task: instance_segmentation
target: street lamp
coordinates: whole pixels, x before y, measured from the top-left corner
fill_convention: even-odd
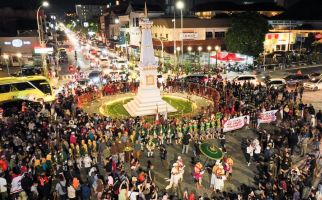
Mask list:
[[[178,10],[179,8],[181,15],[181,43],[182,55],[181,53],[182,58],[181,59],[183,63],[183,11],[182,13],[184,6],[184,2],[180,0],[178,2],[177,0],[176,6]]]
[[[49,5],[50,4],[46,1],[44,1],[43,0],[42,5],[39,6],[36,13],[37,25],[38,30],[39,44],[42,48],[43,47],[42,34],[42,26],[40,26],[39,17],[39,12],[42,7],[48,7]],[[42,61],[43,66],[45,75],[47,75],[46,70],[47,70],[46,67],[47,64],[45,59],[44,55],[41,55]]]
[[[2,56],[6,63],[7,71],[7,72],[10,77],[9,64],[9,55],[5,54]]]
[[[37,23],[39,38],[39,43],[41,46],[42,42],[42,37],[41,28],[39,20],[39,12],[42,7],[48,7],[49,5],[50,4],[46,1],[43,1],[42,3],[38,8],[36,13]]]
[[[216,45],[215,47],[216,55],[216,61],[215,66],[217,70],[218,58],[218,53],[220,50],[220,46]]]
[[[199,57],[199,68],[201,71],[201,63],[200,65],[201,55],[202,47],[200,46],[198,47]]]
[[[117,18],[114,20],[115,24],[119,24],[119,22],[120,22],[118,18]]]

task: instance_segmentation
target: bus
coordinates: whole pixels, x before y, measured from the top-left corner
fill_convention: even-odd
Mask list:
[[[0,78],[0,103],[13,101],[18,100],[23,100],[35,102],[51,102],[55,100],[55,96],[53,92],[52,87],[47,78],[43,76],[26,76],[24,77],[10,77]]]

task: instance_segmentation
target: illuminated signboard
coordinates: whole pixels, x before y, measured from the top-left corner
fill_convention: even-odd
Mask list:
[[[12,46],[15,47],[22,47],[23,45],[23,41],[20,39],[16,39],[12,40]]]
[[[180,33],[180,39],[187,40],[193,40],[198,38],[198,33],[192,32],[188,32],[184,33]]]
[[[53,52],[53,47],[48,48],[44,47],[35,47],[34,50],[35,54],[52,54]]]

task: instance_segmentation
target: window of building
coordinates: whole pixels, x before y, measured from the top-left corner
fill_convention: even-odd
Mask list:
[[[166,39],[168,39],[168,34],[166,34]]]
[[[213,38],[213,33],[211,32],[206,32],[206,39],[209,39]]]
[[[162,32],[160,35],[160,38],[162,38]]]
[[[279,50],[284,51],[286,50],[286,45],[284,44],[282,46],[281,44],[281,49]]]
[[[215,38],[224,38],[225,36],[225,32],[215,32]]]
[[[136,22],[136,27],[140,26],[139,25],[139,18],[135,18]]]
[[[157,38],[157,33],[155,33],[155,38]]]

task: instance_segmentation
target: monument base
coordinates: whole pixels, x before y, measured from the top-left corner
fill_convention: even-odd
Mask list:
[[[124,105],[124,107],[127,111],[132,117],[139,116],[156,115],[157,113],[157,109],[159,114],[175,112],[178,111],[169,104],[163,100],[162,100],[159,89],[154,87],[148,88],[143,88],[139,87],[138,89],[138,93],[133,100]]]

